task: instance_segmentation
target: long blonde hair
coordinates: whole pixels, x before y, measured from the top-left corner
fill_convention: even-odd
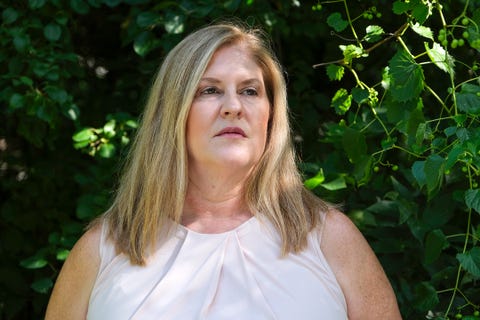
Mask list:
[[[189,35],[168,54],[156,76],[134,141],[113,204],[104,216],[109,228],[110,235],[115,241],[118,251],[127,254],[133,264],[144,264],[148,249],[159,239],[159,235],[172,221],[180,223],[188,184],[187,155],[185,132],[188,113],[199,82],[213,54],[221,47],[238,43],[245,44],[262,71],[271,109],[267,145],[264,153],[247,180],[245,188],[245,200],[251,212],[263,215],[277,228],[282,240],[282,253],[297,252],[305,247],[308,233],[319,221],[319,212],[326,210],[326,204],[305,189],[296,166],[295,155],[291,141],[287,107],[286,87],[281,67],[263,33],[259,30],[232,23],[221,23],[205,27]]]

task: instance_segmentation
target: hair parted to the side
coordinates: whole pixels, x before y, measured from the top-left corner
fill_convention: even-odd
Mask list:
[[[245,188],[245,200],[253,214],[260,214],[272,222],[282,238],[282,253],[297,252],[306,246],[308,233],[319,221],[319,212],[327,210],[327,205],[304,188],[296,163],[295,155],[291,141],[287,105],[286,87],[281,67],[274,55],[269,42],[262,31],[235,23],[217,23],[203,28],[189,35],[169,52],[156,76],[117,191],[112,205],[103,217],[107,223],[109,234],[115,242],[118,251],[127,254],[133,264],[144,265],[150,247],[166,234],[172,221],[179,223],[181,219],[188,182],[188,170],[186,140],[186,124],[189,111],[200,80],[205,71],[212,56],[220,47],[236,44],[245,45],[262,70],[271,110],[267,145],[263,155],[247,180]]]

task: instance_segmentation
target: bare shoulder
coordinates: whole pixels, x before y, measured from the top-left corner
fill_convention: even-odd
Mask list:
[[[337,210],[330,210],[326,215],[325,224],[321,242],[321,248],[337,279],[344,293],[347,303],[349,320],[366,319],[401,319],[396,299],[390,283],[373,251],[359,230],[347,216]]]
[[[99,247],[101,236],[101,224],[98,223],[83,234],[74,246],[71,251],[60,272],[50,298],[46,313],[45,320],[66,319],[85,319],[88,307],[88,303],[98,270],[100,263],[100,258]]]

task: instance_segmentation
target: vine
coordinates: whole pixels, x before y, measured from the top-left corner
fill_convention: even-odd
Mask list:
[[[480,299],[480,249],[478,242],[480,235],[480,190],[477,185],[480,174],[480,83],[477,72],[480,47],[480,5],[466,0],[456,16],[453,3],[443,4],[435,0],[398,0],[392,3],[390,8],[397,17],[406,21],[389,34],[382,26],[382,14],[371,15],[378,12],[376,6],[359,9],[344,1],[320,1],[312,9],[327,16],[327,23],[333,30],[343,58],[312,65],[315,69],[325,67],[329,80],[340,85],[330,102],[338,117],[338,122],[325,125],[324,144],[330,145],[331,151],[339,151],[349,159],[333,167],[327,161],[319,164],[322,175],[345,173],[331,179],[342,179],[346,182],[335,191],[343,190],[351,196],[347,202],[351,217],[359,224],[378,250],[380,241],[391,240],[392,247],[383,258],[398,261],[400,266],[405,262],[399,254],[418,245],[421,257],[406,273],[419,282],[412,291],[405,283],[401,276],[391,277],[405,316],[420,315],[429,319],[479,319]],[[382,187],[389,186],[381,199],[377,198],[365,209],[361,207],[366,202],[348,191],[374,190],[381,179],[374,175],[383,169],[389,169],[390,184],[382,180]],[[374,65],[377,51],[389,52],[389,59],[378,72],[378,82],[371,85],[362,77],[369,63]],[[380,239],[379,229],[388,229],[396,216],[408,233],[397,239]],[[306,185],[321,194],[327,193],[322,186],[329,179],[315,180],[308,179]],[[449,207],[441,210],[436,203],[447,203]],[[355,40],[356,45],[347,40],[349,31]],[[364,38],[359,38],[361,27],[365,27]],[[353,86],[346,73],[346,69],[353,78]],[[351,18],[356,8],[357,18]],[[446,17],[445,6],[450,15]],[[375,24],[369,22],[375,18]]]

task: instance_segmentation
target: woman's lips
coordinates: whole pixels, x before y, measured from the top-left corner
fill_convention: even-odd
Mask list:
[[[237,127],[226,127],[216,134],[215,136],[239,136],[246,137],[246,135],[244,131],[241,128]]]

